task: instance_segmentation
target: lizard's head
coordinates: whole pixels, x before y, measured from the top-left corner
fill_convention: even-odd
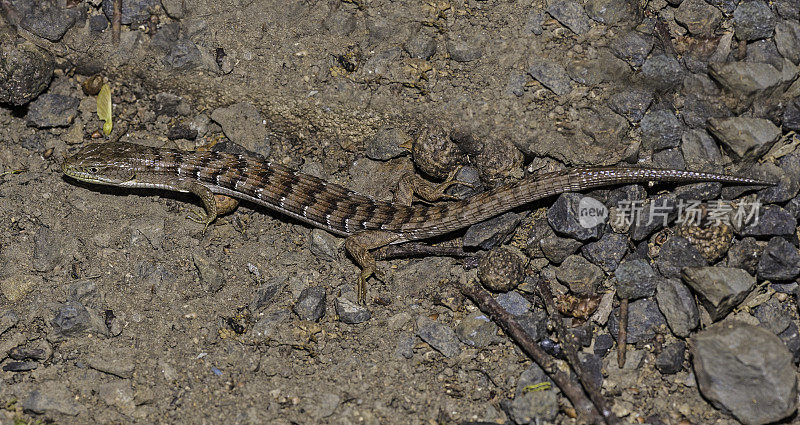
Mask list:
[[[110,143],[98,143],[85,146],[72,156],[66,157],[62,165],[62,170],[65,175],[78,180],[100,184],[124,186],[127,182],[131,182],[135,177],[135,170],[138,162],[134,150],[139,145],[117,142]]]

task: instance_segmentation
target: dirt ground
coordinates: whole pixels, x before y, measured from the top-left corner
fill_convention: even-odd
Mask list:
[[[482,1],[187,1],[171,0],[149,6],[144,21],[122,26],[120,43],[113,43],[110,28],[94,32],[91,17],[100,15],[99,1],[78,2],[88,13],[59,40],[51,43],[20,28],[20,36],[52,53],[57,67],[48,92],[81,99],[67,126],[40,128],[29,123],[27,106],[0,108],[0,294],[0,354],[17,347],[43,351],[33,371],[0,371],[0,423],[328,423],[337,424],[510,422],[508,407],[532,361],[500,331],[485,347],[461,345],[447,356],[417,335],[428,320],[454,329],[478,309],[460,295],[455,283],[475,275],[457,259],[429,257],[380,262],[387,282],[369,281],[369,320],[354,325],[341,322],[333,305],[338,297],[353,297],[358,268],[342,249],[343,240],[252,204],[244,204],[206,230],[186,216],[201,206],[194,196],[147,190],[123,190],[80,183],[61,176],[61,159],[102,134],[94,96],[85,94],[80,84],[100,73],[113,90],[115,136],[124,141],[189,149],[216,143],[241,131],[239,143],[273,160],[385,200],[401,174],[415,168],[409,154],[376,161],[364,154],[396,130],[412,135],[423,125],[479,141],[484,150],[468,159],[488,186],[518,179],[539,167],[613,164],[639,155],[638,129],[608,117],[607,99],[621,88],[647,84],[638,71],[609,53],[609,43],[667,5],[619,6],[614,25],[590,20],[589,29],[578,35],[548,15],[546,2]],[[689,367],[669,376],[654,369],[655,343],[631,345],[628,368],[617,368],[615,348],[602,357],[603,389],[625,423],[641,423],[655,415],[663,423],[739,423],[702,399]],[[556,96],[528,73],[543,58],[570,68],[585,66],[590,80]],[[301,292],[312,287],[324,287],[326,313],[317,321],[302,320],[292,310]],[[549,393],[557,412],[552,423],[576,423],[566,397]],[[551,199],[518,211],[524,223],[541,216]],[[166,137],[174,128],[198,130],[197,138]],[[221,119],[214,113],[232,105],[239,105]],[[180,42],[195,47],[175,52]],[[601,293],[614,286],[605,280]]]

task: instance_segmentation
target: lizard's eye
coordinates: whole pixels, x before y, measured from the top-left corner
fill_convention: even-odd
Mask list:
[[[89,167],[88,170],[89,173],[94,174],[95,174],[99,172],[99,169],[96,167]]]

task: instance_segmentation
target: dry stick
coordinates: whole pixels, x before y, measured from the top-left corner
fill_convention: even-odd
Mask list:
[[[574,370],[585,391],[596,408],[601,412],[609,412],[606,416],[606,422],[615,424],[619,423],[619,419],[612,413],[607,401],[603,396],[600,388],[598,388],[589,376],[578,356],[574,336],[568,332],[562,321],[561,315],[555,305],[553,296],[549,282],[545,279],[540,279],[537,286],[550,316],[554,318],[555,329],[558,336],[562,343],[563,352]]]
[[[401,244],[384,246],[374,251],[373,254],[376,260],[383,260],[395,258],[414,256],[437,256],[460,257],[470,256],[475,254],[465,252],[461,246],[452,246],[434,245],[417,242],[409,242]]]
[[[556,384],[570,401],[578,413],[592,423],[602,422],[603,418],[593,404],[586,396],[578,382],[573,380],[568,374],[558,368],[554,359],[541,349],[514,318],[498,304],[490,294],[484,290],[474,281],[470,282],[465,279],[460,283],[460,289],[463,294],[473,300],[482,311],[490,315],[493,321],[497,323],[545,372]],[[616,417],[609,411],[606,416]]]
[[[626,359],[627,337],[628,313],[628,306],[629,302],[628,298],[621,298],[619,309],[618,336],[617,340],[618,348],[618,356],[617,360],[619,368],[623,368]]]
[[[122,0],[114,0],[113,4],[112,23],[112,40],[114,44],[119,44],[120,39],[121,25],[121,16]]]

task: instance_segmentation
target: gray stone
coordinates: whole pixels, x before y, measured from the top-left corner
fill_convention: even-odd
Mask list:
[[[580,35],[589,31],[590,27],[590,21],[583,8],[580,3],[572,0],[550,0],[548,4],[547,12],[554,18],[569,29],[576,34]]]
[[[785,128],[796,131],[800,129],[800,99],[796,99],[794,102],[789,104],[786,108],[783,115],[782,119],[782,123]]]
[[[39,128],[62,127],[68,126],[72,123],[78,112],[79,99],[74,97],[55,94],[42,94],[37,99],[30,103],[26,119],[29,125]]]
[[[629,31],[620,37],[612,41],[611,48],[614,54],[619,58],[627,62],[633,66],[641,66],[648,56],[654,45],[654,41],[652,36],[635,31]]]
[[[668,325],[672,332],[679,337],[687,337],[699,324],[699,312],[693,296],[687,287],[681,283],[679,279],[666,279],[659,282],[657,289],[656,298],[657,303],[660,310],[665,317]]]
[[[456,36],[457,37],[452,37],[447,40],[446,47],[451,59],[457,62],[470,62],[479,59],[483,54],[483,49],[481,46],[481,41],[476,38],[468,38]]]
[[[57,2],[45,1],[17,0],[12,2],[13,6],[21,17],[20,26],[38,36],[53,42],[59,41],[70,28],[80,19],[82,14],[85,14],[85,9],[80,7],[68,8],[61,7]]]
[[[745,271],[741,269],[722,267],[683,267],[682,272],[683,281],[697,293],[704,307],[714,321],[722,319],[744,300],[756,285],[756,279]]]
[[[715,7],[702,0],[685,0],[680,5],[676,11],[674,16],[676,21],[687,28],[690,34],[703,38],[708,38],[713,36],[722,19],[722,13]]]
[[[793,316],[792,307],[785,303],[779,301],[775,298],[771,298],[765,302],[759,305],[752,310],[753,316],[757,318],[761,326],[777,335],[785,331],[793,321]]]
[[[297,314],[300,319],[311,321],[317,321],[322,318],[325,312],[326,292],[324,287],[318,286],[313,286],[304,289],[301,293],[293,307],[293,311]]]
[[[581,248],[582,243],[573,239],[559,237],[554,234],[552,234],[538,241],[542,252],[548,260],[555,264],[559,264],[565,260],[570,255],[574,254],[577,250]]]
[[[39,362],[29,361],[10,361],[3,365],[2,370],[8,372],[25,372],[37,369],[39,365]]]
[[[753,221],[746,225],[741,231],[742,236],[786,236],[793,235],[798,222],[791,213],[781,207],[774,205],[768,205],[760,207],[757,221]]]
[[[201,53],[198,47],[190,40],[183,39],[176,41],[170,45],[168,53],[163,57],[162,62],[168,69],[179,71],[188,71],[200,67],[202,63]]]
[[[267,341],[272,339],[276,339],[279,329],[279,325],[289,319],[291,315],[290,311],[286,309],[281,309],[264,315],[257,321],[250,332],[255,341]]]
[[[581,254],[591,262],[601,267],[606,272],[611,272],[615,271],[628,249],[628,240],[625,235],[617,233],[606,233],[597,241],[584,245],[581,250]]]
[[[563,96],[569,93],[571,89],[570,80],[565,68],[558,63],[541,60],[536,60],[531,66],[528,71],[531,76],[545,87],[549,89],[559,96]]]
[[[82,304],[75,302],[69,302],[60,307],[53,320],[52,324],[57,332],[64,336],[74,336],[82,334],[92,329],[93,325],[92,318],[88,310]]]
[[[681,268],[686,267],[698,267],[707,265],[707,261],[697,249],[696,247],[683,237],[671,236],[662,246],[655,263],[661,275],[668,278],[681,278]]]
[[[538,365],[533,364],[520,375],[517,381],[514,400],[508,406],[508,410],[513,421],[518,424],[523,424],[536,423],[542,421],[550,422],[555,419],[558,409],[558,402],[556,391],[550,390],[530,391],[532,386],[544,383],[549,383],[551,387],[555,385]]]
[[[120,380],[106,383],[99,385],[96,392],[99,398],[105,402],[109,406],[117,408],[121,412],[131,414],[136,406],[134,399],[134,392],[132,388],[130,380]]]
[[[667,226],[669,222],[675,219],[678,213],[677,202],[675,195],[670,193],[655,196],[641,205],[639,211],[627,211],[632,223],[630,230],[630,238],[637,241],[643,240],[656,231]],[[634,217],[630,217],[631,213],[635,214]]]
[[[780,136],[780,129],[767,119],[746,117],[719,118],[708,119],[709,129],[735,158],[753,161],[761,158],[774,144]]]
[[[684,129],[684,125],[680,122],[672,111],[668,110],[657,110],[645,115],[640,124],[642,135],[642,144],[646,149],[657,150],[672,148],[679,146]]]
[[[464,247],[479,247],[484,250],[491,249],[501,244],[507,239],[520,223],[521,217],[515,213],[509,212],[492,219],[470,226],[464,234],[462,243]]]
[[[420,317],[417,323],[418,330],[417,335],[432,347],[447,357],[455,357],[461,353],[461,346],[455,332],[448,326],[425,317]]]
[[[727,266],[746,270],[750,275],[756,275],[758,264],[764,250],[764,244],[757,242],[755,238],[751,237],[746,237],[740,240],[735,241],[727,253]]]
[[[601,205],[596,199],[575,193],[565,193],[560,195],[547,212],[548,222],[555,232],[582,241],[599,238],[603,226],[598,225],[591,227],[586,227],[581,223],[580,214],[582,205]]]
[[[529,336],[535,341],[541,341],[547,334],[547,315],[542,309],[535,309],[537,310],[529,311],[516,317],[517,321]]]
[[[783,238],[778,236],[771,238],[757,264],[758,277],[762,279],[782,281],[793,280],[800,274],[800,255],[797,248]]]
[[[772,39],[764,39],[748,43],[744,62],[761,63],[765,63],[773,66],[776,70],[781,70],[783,67],[784,60],[779,53]]]
[[[248,307],[251,313],[256,313],[268,306],[276,294],[286,286],[288,279],[286,275],[282,275],[271,278],[259,286],[254,293],[253,298]]]
[[[682,341],[678,341],[678,342],[667,345],[663,349],[656,357],[654,362],[656,367],[662,374],[669,375],[674,374],[681,371],[686,349],[686,343]]]
[[[531,303],[526,299],[517,291],[510,291],[510,292],[499,294],[496,298],[497,303],[509,313],[515,316],[518,316],[528,312],[531,307]]]
[[[682,83],[686,71],[674,57],[662,54],[654,54],[645,60],[641,70],[643,79],[648,82],[650,86],[658,90],[669,90],[678,86]]]
[[[223,288],[226,282],[226,275],[217,261],[213,261],[203,255],[196,252],[192,254],[193,263],[197,271],[200,283],[203,289],[207,293],[213,293],[217,292]]]
[[[121,23],[124,25],[138,25],[146,22],[150,17],[151,11],[156,9],[159,6],[160,0],[122,0],[121,15]],[[102,0],[102,9],[109,22],[112,18],[113,12],[113,0]]]
[[[593,0],[586,3],[584,8],[588,16],[595,21],[611,26],[615,26],[627,22],[631,22],[636,19],[636,11],[632,8],[630,3],[622,2],[615,0]]]
[[[635,299],[649,297],[655,294],[656,288],[663,279],[653,269],[647,261],[640,259],[635,259],[628,261],[623,261],[615,271],[616,280],[617,296],[620,298]]]
[[[463,319],[456,327],[455,332],[461,342],[467,345],[480,348],[484,348],[501,340],[497,334],[498,327],[490,318],[480,311],[475,311]]]
[[[796,410],[797,378],[795,373],[786,373],[795,369],[792,363],[792,355],[778,337],[763,328],[735,321],[718,323],[699,333],[689,341],[699,391],[716,407],[730,413],[745,424],[759,425],[778,421],[789,416]]]
[[[403,46],[406,51],[412,58],[416,58],[426,60],[430,59],[436,52],[437,48],[437,41],[432,37],[423,31],[418,32],[406,41]]]
[[[765,38],[772,36],[776,23],[776,18],[767,3],[760,0],[751,0],[740,3],[733,14],[735,35],[739,40],[750,41]]]
[[[798,364],[800,361],[800,332],[797,325],[793,322],[790,322],[789,326],[781,334],[777,335],[786,346],[792,354],[793,362],[794,364]]]
[[[571,255],[555,270],[556,278],[562,283],[568,286],[573,293],[579,295],[595,295],[597,292],[597,288],[604,278],[604,273],[599,267],[591,263],[583,257],[576,255]]]
[[[687,168],[680,150],[675,148],[671,148],[669,149],[665,149],[654,153],[652,157],[652,162],[654,167],[666,169],[677,169],[681,170]]]
[[[641,299],[629,303],[628,310],[627,343],[633,344],[652,340],[655,336],[659,328],[666,326],[666,320],[659,310],[655,302],[650,299]],[[619,308],[615,308],[613,314],[609,317],[608,326],[609,332],[613,335],[615,339],[618,338],[619,322]]]
[[[722,86],[738,96],[743,97],[751,96],[755,94],[765,92],[774,88],[781,84],[783,80],[782,74],[774,66],[767,63],[745,62],[728,62],[726,63],[713,63],[709,64],[709,72],[712,77],[719,82]]]
[[[115,347],[105,346],[94,352],[90,353],[87,362],[89,367],[96,370],[125,379],[133,377],[135,367],[136,353],[131,349],[127,347]]]
[[[12,328],[18,323],[19,319],[18,315],[12,310],[4,308],[0,312],[0,336],[2,336],[7,330]]]
[[[60,382],[46,382],[40,384],[38,388],[31,392],[29,396],[23,401],[22,405],[23,411],[39,414],[76,416],[85,411],[85,407],[75,401],[75,397],[70,392],[64,384]]]
[[[393,127],[382,127],[375,135],[367,141],[365,149],[365,155],[371,159],[384,161],[401,156],[408,151],[399,145],[407,142],[411,139],[409,135],[401,129]]]
[[[796,65],[800,65],[800,25],[797,21],[783,20],[776,25],[774,38],[777,49],[783,57],[791,61]]]
[[[356,324],[368,321],[371,317],[371,313],[366,308],[355,303],[344,297],[339,297],[335,299],[335,309],[340,321],[347,324]]]
[[[778,14],[782,18],[795,21],[800,20],[800,1],[796,0],[773,0],[771,3]]]
[[[216,122],[221,126],[226,137],[233,142],[242,146],[248,150],[263,155],[268,153],[270,144],[269,133],[264,124],[264,118],[256,107],[247,102],[241,102],[229,106],[215,109],[211,115],[211,119]]]
[[[641,121],[646,111],[650,106],[653,100],[653,93],[643,90],[628,90],[616,93],[609,98],[609,107],[615,112],[623,116],[632,123]]]
[[[344,242],[342,238],[338,238],[330,233],[320,229],[313,229],[311,233],[310,242],[310,251],[318,258],[328,261],[337,261],[342,257],[340,256],[341,248]]]

